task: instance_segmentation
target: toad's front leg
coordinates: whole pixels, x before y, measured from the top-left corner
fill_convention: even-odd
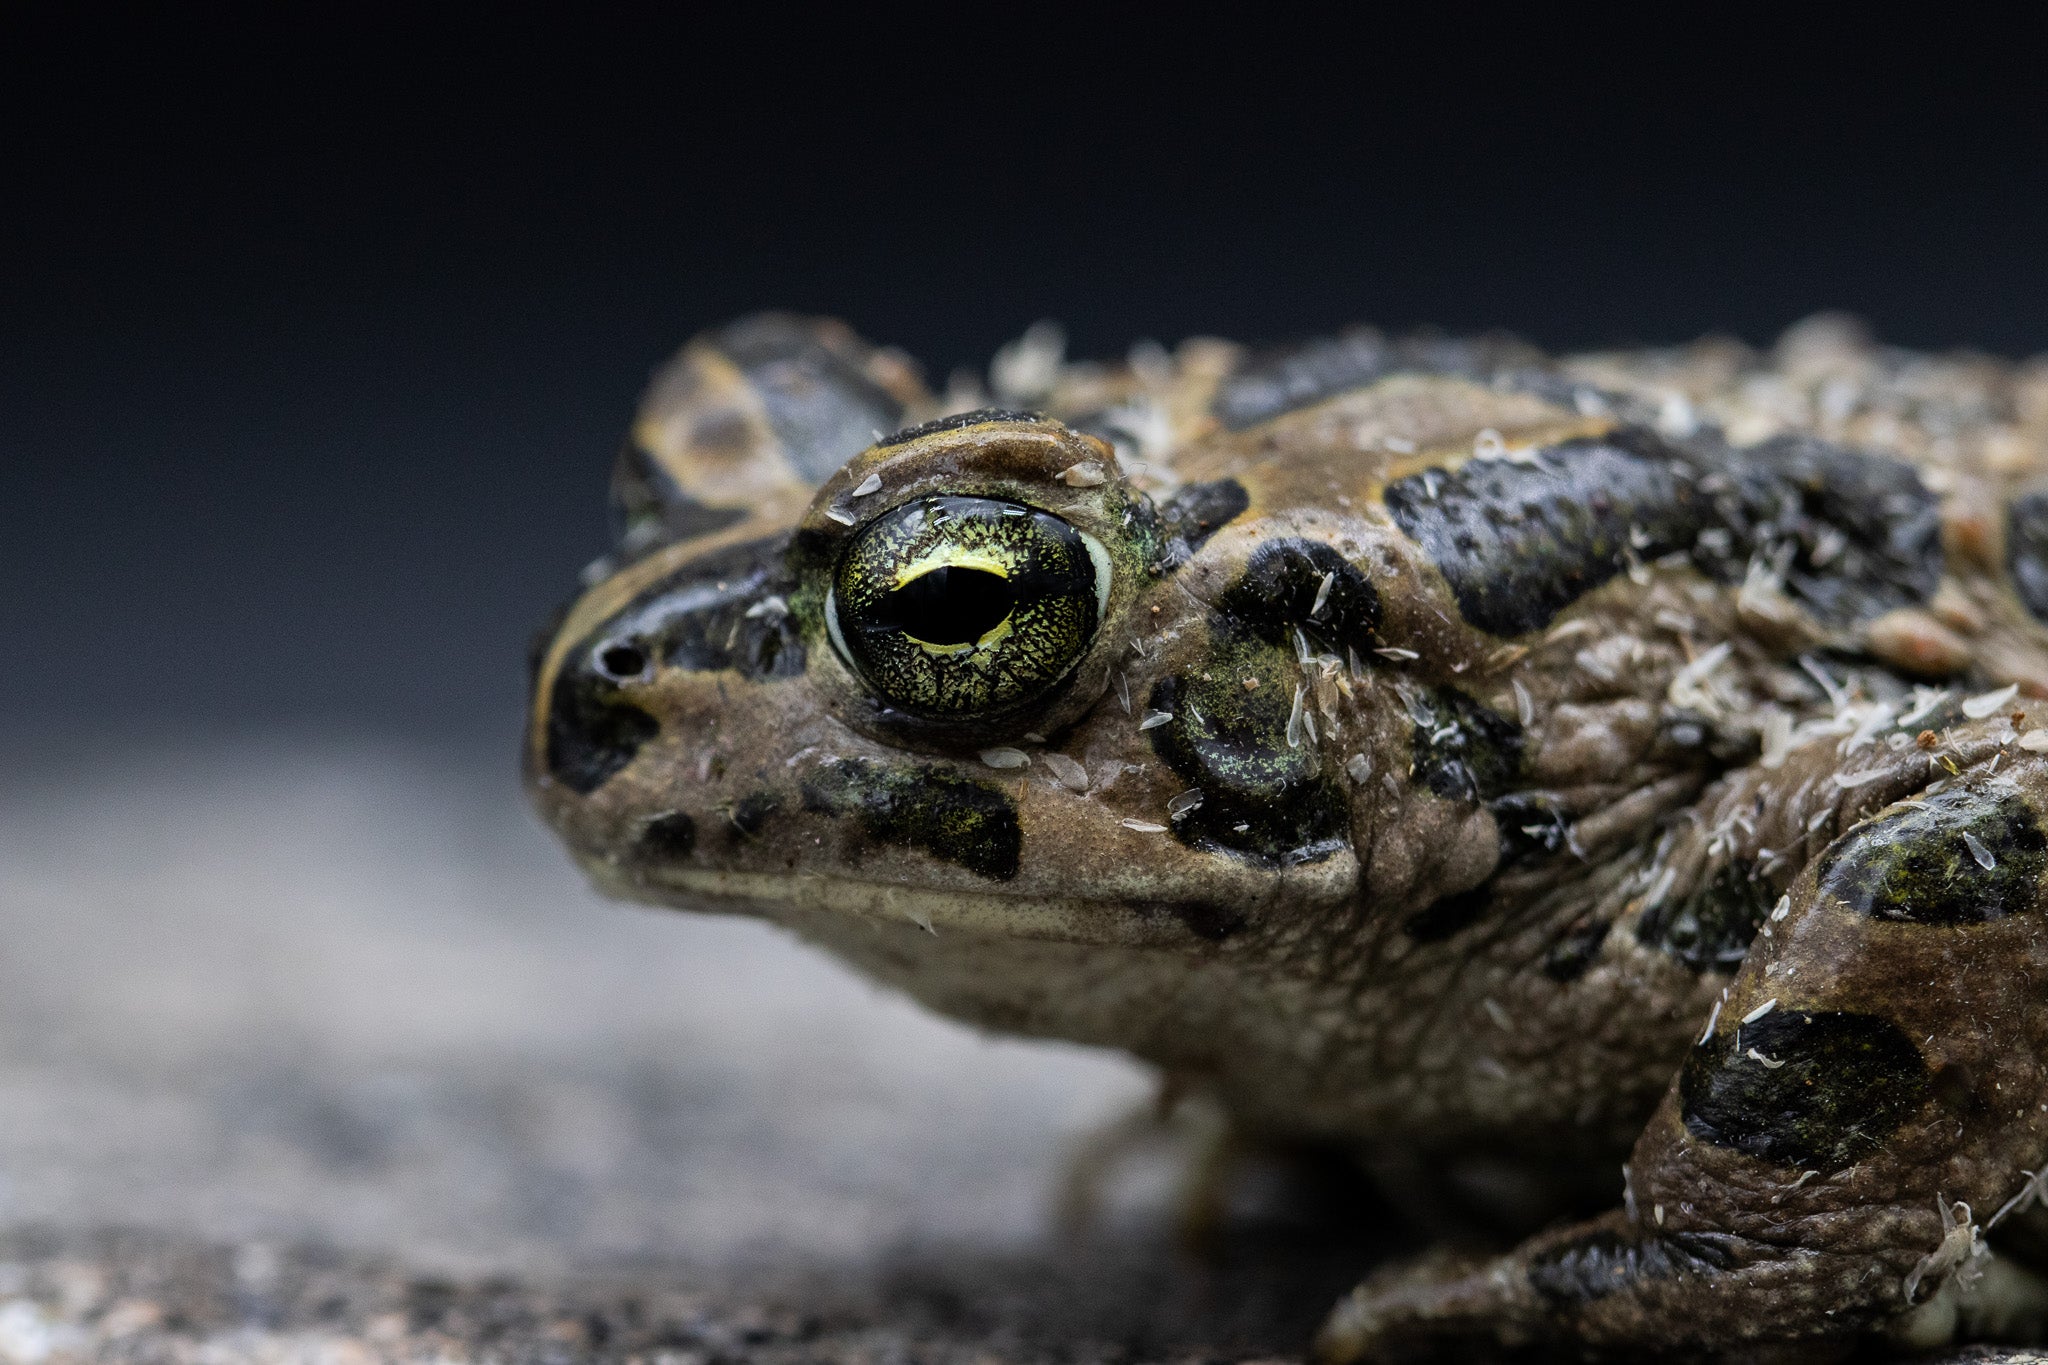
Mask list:
[[[2039,1190],[2030,1177],[2048,1154],[2048,759],[2014,746],[1859,823],[1813,859],[1770,920],[1633,1151],[1626,1207],[1594,1221],[1542,1235],[1497,1261],[1412,1270],[1367,1282],[1332,1314],[1318,1345],[1328,1361],[1375,1360],[1439,1354],[1458,1343],[1545,1346],[1597,1355],[1823,1359],[1871,1339],[1921,1347],[1957,1339],[2037,1339],[2048,1322],[2048,1282],[1985,1246],[1984,1235]]]

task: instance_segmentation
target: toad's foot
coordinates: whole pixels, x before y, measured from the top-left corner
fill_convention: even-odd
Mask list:
[[[1223,1223],[1234,1177],[1252,1148],[1209,1096],[1185,1093],[1169,1082],[1162,1083],[1160,1095],[1087,1134],[1068,1157],[1059,1182],[1055,1214],[1058,1226],[1069,1235],[1081,1235],[1099,1223],[1118,1171],[1126,1163],[1163,1148],[1177,1170],[1173,1200],[1174,1222],[1181,1243],[1197,1253],[1211,1249]]]

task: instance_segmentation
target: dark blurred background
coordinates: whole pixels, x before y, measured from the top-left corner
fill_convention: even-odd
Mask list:
[[[919,356],[937,380],[1044,316],[1064,320],[1081,355],[1200,332],[1276,340],[1352,322],[1510,329],[1551,348],[1683,340],[1714,330],[1762,343],[1812,309],[1849,308],[1902,345],[2024,354],[2048,346],[2048,161],[2040,83],[2015,35],[1942,16],[1865,53],[1866,34],[1797,35],[1765,20],[1708,32],[1698,15],[1643,29],[1501,22],[1480,9],[1322,29],[1279,14],[1237,13],[1207,33],[1170,8],[1083,21],[1022,10],[969,14],[921,30],[778,9],[743,23],[690,6],[576,21],[480,10],[461,23],[366,18],[356,7],[104,11],[10,6],[0,21],[0,606],[0,739],[370,731],[399,744],[508,746],[517,724],[523,640],[603,542],[606,465],[649,368],[698,328],[765,305],[828,312]]]

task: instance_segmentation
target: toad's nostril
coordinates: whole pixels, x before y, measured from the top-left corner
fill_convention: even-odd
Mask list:
[[[648,659],[646,651],[636,642],[628,640],[606,643],[596,653],[596,665],[599,672],[614,682],[638,681],[647,671]]]
[[[639,639],[621,635],[587,648],[586,663],[562,669],[551,684],[546,723],[544,763],[553,778],[573,791],[587,796],[632,761],[640,747],[659,732],[660,722],[634,699],[641,694],[624,686],[645,680],[652,668],[652,654]]]

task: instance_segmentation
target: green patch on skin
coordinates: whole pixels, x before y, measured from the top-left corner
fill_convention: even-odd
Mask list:
[[[1668,900],[1641,916],[1635,934],[1643,945],[1671,954],[1693,971],[1733,972],[1739,968],[1774,901],[1767,887],[1755,878],[1753,866],[1734,861],[1720,869],[1706,885],[1682,900]]]
[[[1280,865],[1327,858],[1343,847],[1348,823],[1346,803],[1309,743],[1290,747],[1286,736],[1300,674],[1293,652],[1249,637],[1220,639],[1199,671],[1160,679],[1150,695],[1150,707],[1172,714],[1172,721],[1149,732],[1154,750],[1182,781],[1203,793],[1203,804],[1173,824],[1176,836],[1192,847],[1224,849]]]
[[[2048,866],[2048,845],[2032,807],[2017,792],[1983,787],[1949,789],[1886,814],[1847,835],[1830,855],[1820,874],[1820,892],[1879,920],[1938,925],[1987,923],[2037,908],[2041,897],[2040,879]]]
[[[1782,1166],[1832,1172],[1865,1159],[1922,1106],[1931,1091],[1928,1067],[1913,1041],[1891,1020],[1867,1014],[1778,1010],[1696,1045],[1680,1074],[1681,1117],[1693,1137]]]
[[[857,818],[868,837],[878,842],[916,848],[992,881],[1010,881],[1020,869],[1021,833],[1014,804],[1000,789],[963,777],[949,768],[925,764],[892,765],[857,759],[843,759],[821,764],[803,784],[804,808],[809,811]]]
[[[1431,791],[1447,799],[1474,802],[1490,800],[1503,794],[1520,770],[1523,744],[1521,727],[1454,688],[1437,687],[1411,701],[1414,728],[1412,748],[1415,776]]]

